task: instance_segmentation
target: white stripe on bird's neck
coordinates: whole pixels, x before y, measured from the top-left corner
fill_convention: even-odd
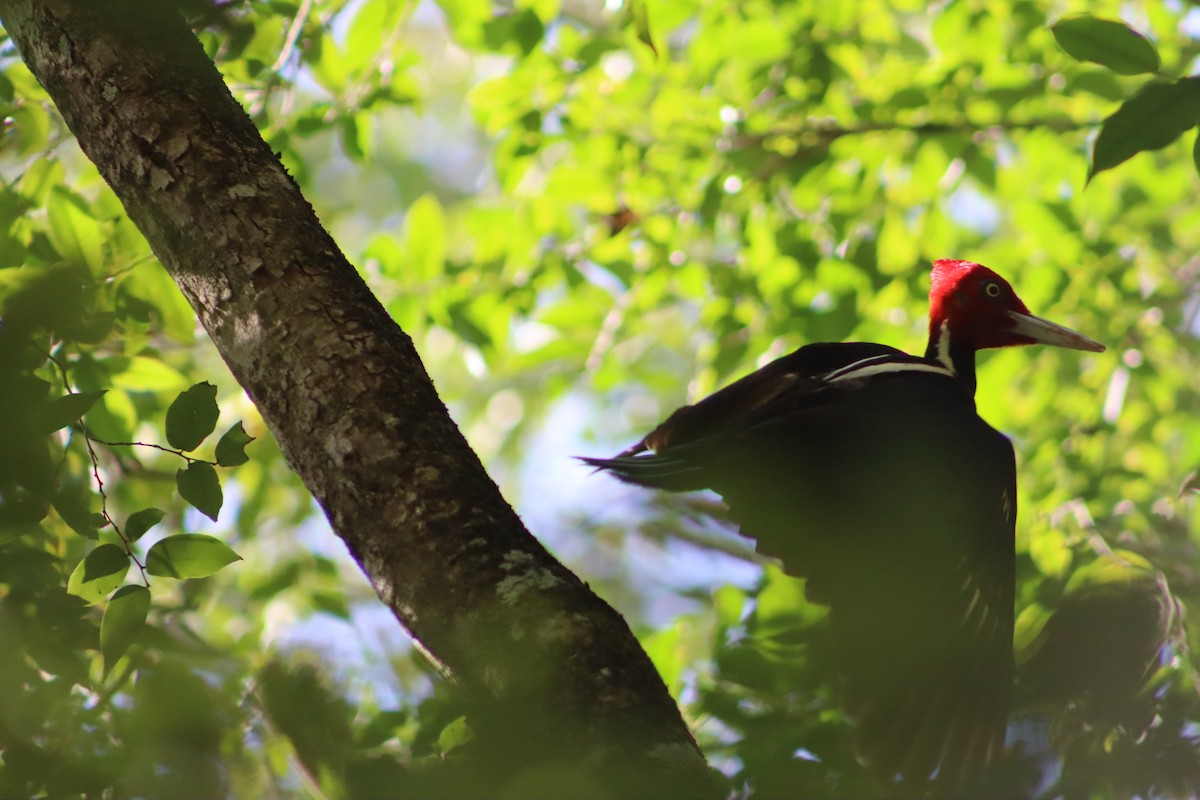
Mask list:
[[[950,352],[950,333],[948,325],[948,320],[943,320],[939,328],[938,333],[936,352],[936,357],[939,362],[944,365],[951,375],[956,374]]]
[[[909,372],[924,372],[954,377],[954,370],[930,364],[905,361],[892,361],[895,355],[888,353],[865,358],[826,374],[823,379],[830,382],[864,378],[882,374]]]

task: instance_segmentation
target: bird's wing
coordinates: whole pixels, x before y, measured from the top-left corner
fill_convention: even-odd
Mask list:
[[[971,783],[1003,744],[1011,680],[1014,576],[1015,464],[1010,442],[980,419],[958,383],[939,375],[897,374],[872,378],[832,393],[831,402],[806,404],[713,440],[697,440],[684,449],[668,448],[660,455],[695,469],[725,500],[744,534],[757,540],[760,551],[780,557],[788,571],[808,578],[810,597],[831,606],[831,631],[860,759],[879,777],[902,793],[954,791]]]
[[[756,540],[760,552],[780,558],[789,573],[807,578],[808,596],[831,607],[831,634],[859,757],[881,781],[903,794],[954,792],[971,783],[1002,745],[1011,683],[1014,567],[1015,467],[1011,443],[979,418],[970,397],[956,380],[935,372],[860,372],[869,377],[831,380],[824,376],[849,369],[854,359],[816,375],[782,367],[755,382],[777,388],[767,399],[754,402],[750,378],[692,407],[691,417],[672,417],[654,452],[590,462],[630,482],[676,490],[706,487],[721,493],[744,534]],[[730,409],[737,409],[706,429],[699,419]],[[924,360],[901,354],[898,361],[919,366]]]
[[[794,405],[797,398],[824,387],[825,376],[865,360],[876,358],[916,359],[894,348],[879,343],[815,343],[803,347],[730,384],[695,404],[681,407],[641,441],[620,454],[617,458],[628,457],[648,450],[660,453],[668,448],[702,438],[709,438],[744,427],[783,398]]]

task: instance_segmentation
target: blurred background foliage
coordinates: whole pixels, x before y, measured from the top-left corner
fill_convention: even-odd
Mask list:
[[[632,442],[673,409],[808,341],[860,339],[923,347],[929,262],[941,256],[980,260],[1007,276],[1033,310],[1109,344],[1104,355],[1021,348],[982,356],[977,401],[982,416],[1014,438],[1020,470],[1018,625],[1026,709],[1015,715],[1012,756],[992,778],[1003,796],[1164,797],[1196,793],[1200,706],[1184,632],[1196,633],[1200,465],[1200,210],[1192,153],[1200,8],[1187,2],[863,1],[836,3],[544,0],[234,0],[181,4],[232,88],[349,256],[417,346],[453,416],[537,536],[632,621],[709,756],[739,792],[767,796],[863,796],[834,689],[809,646],[821,633],[822,609],[805,602],[802,584],[756,558],[709,497],[656,497],[586,473],[570,456],[609,453]],[[419,796],[469,742],[470,711],[438,680],[379,605],[196,324],[188,307],[5,38],[0,53],[0,637],[11,655],[0,661],[0,796]],[[121,542],[108,522],[154,506],[167,516],[132,549],[138,555],[167,534],[215,534],[245,559],[206,579],[151,578],[149,616],[117,663],[105,663],[100,625],[107,604],[67,592],[67,579],[96,544]],[[218,384],[222,431],[244,418],[251,460],[221,475],[226,504],[213,523],[175,494],[178,454],[110,442],[166,443],[163,418],[177,394],[203,380]],[[1080,12],[1126,23],[1149,38],[1157,64],[1137,41],[1116,57],[1104,32],[1050,26]],[[105,391],[78,424],[62,418],[65,393]],[[1134,98],[1104,146],[1091,149],[1104,120]]]

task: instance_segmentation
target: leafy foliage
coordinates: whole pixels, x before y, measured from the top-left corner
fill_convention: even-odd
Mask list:
[[[1138,32],[1118,21],[1103,19],[1087,16],[1065,18],[1050,26],[1053,33],[1060,46],[1074,58],[1099,64],[1121,75],[1133,75],[1157,72],[1160,66],[1160,59],[1152,42]]]
[[[1103,356],[1020,350],[986,356],[980,370],[980,413],[1015,439],[1020,469],[1018,608],[1035,642],[1055,611],[1108,602],[1092,585],[1111,552],[1127,552],[1129,607],[1167,586],[1169,604],[1200,604],[1200,509],[1188,474],[1200,467],[1196,171],[1183,141],[1200,119],[1192,67],[1200,51],[1187,5],[1090,3],[1087,17],[1052,18],[1035,2],[796,4],[638,1],[620,14],[540,0],[503,8],[472,0],[446,0],[434,9],[390,0],[249,1],[199,17],[206,49],[352,259],[417,346],[464,431],[536,528],[589,583],[629,614],[714,764],[758,796],[861,796],[872,791],[855,767],[837,694],[819,657],[823,610],[805,599],[802,584],[772,568],[730,584],[741,563],[725,555],[703,576],[686,570],[717,558],[678,542],[701,539],[745,555],[743,543],[707,522],[691,499],[656,499],[567,473],[575,449],[606,453],[633,440],[671,409],[806,341],[864,339],[912,347],[923,339],[927,261],[951,255],[989,263],[1012,281],[1031,308],[1111,345]],[[5,39],[0,50],[0,115],[7,119],[0,185],[0,634],[15,655],[0,665],[0,795],[262,795],[292,790],[301,774],[328,795],[376,796],[470,752],[471,709],[411,653],[393,654],[368,673],[346,666],[332,679],[287,651],[269,658],[283,617],[345,621],[371,602],[369,587],[304,532],[315,512],[250,405],[197,333],[192,313]],[[1095,719],[1095,697],[1042,697],[1013,726],[1023,743],[997,775],[1006,796],[1173,796],[1197,791],[1196,698],[1195,614],[1171,618],[1166,645],[1120,719]]]

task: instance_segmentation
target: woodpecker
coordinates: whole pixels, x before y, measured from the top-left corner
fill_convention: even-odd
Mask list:
[[[779,559],[788,573],[805,579],[808,599],[828,605],[833,655],[857,757],[890,794],[943,797],[971,787],[1003,745],[1013,676],[1014,534],[1017,504],[1015,458],[1011,443],[976,413],[976,351],[1038,343],[1100,353],[1104,346],[1072,330],[1031,314],[1009,283],[991,269],[970,261],[943,259],[933,262],[928,345],[921,357],[876,342],[813,343],[780,358],[693,405],[681,407],[638,443],[612,458],[585,457],[580,460],[631,484],[673,491],[713,490],[724,499],[742,534],[756,541],[758,552]]]

